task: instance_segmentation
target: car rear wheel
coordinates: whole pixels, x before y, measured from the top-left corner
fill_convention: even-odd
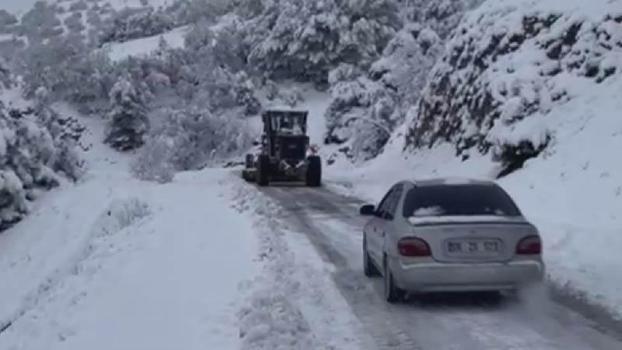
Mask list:
[[[394,277],[388,263],[388,262],[385,256],[384,263],[384,297],[387,302],[392,304],[397,303],[404,300],[406,294],[404,290],[400,289],[395,283]]]
[[[380,275],[380,272],[374,264],[369,254],[367,245],[367,241],[365,237],[364,236],[363,243],[363,262],[364,272],[365,276],[370,277],[376,277]]]

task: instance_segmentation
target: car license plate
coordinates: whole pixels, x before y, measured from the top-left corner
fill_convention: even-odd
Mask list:
[[[497,240],[452,240],[447,242],[447,250],[449,254],[456,255],[491,255],[498,254],[500,250],[500,242]]]

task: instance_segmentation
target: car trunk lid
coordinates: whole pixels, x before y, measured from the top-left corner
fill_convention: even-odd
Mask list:
[[[469,263],[502,262],[510,260],[514,257],[516,246],[522,238],[535,233],[535,228],[522,218],[515,218],[491,216],[472,216],[458,217],[442,217],[418,218],[410,220],[414,227],[415,235],[425,240],[429,245],[434,259],[441,262]]]

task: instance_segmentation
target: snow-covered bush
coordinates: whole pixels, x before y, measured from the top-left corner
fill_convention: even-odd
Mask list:
[[[88,8],[88,6],[85,0],[82,0],[78,1],[72,2],[70,6],[69,7],[69,11],[74,12],[78,11],[87,10]]]
[[[170,181],[175,171],[194,170],[199,169],[213,162],[225,159],[229,156],[238,154],[248,149],[252,141],[251,133],[246,124],[239,115],[231,114],[211,114],[207,110],[199,108],[189,108],[182,110],[167,110],[159,111],[162,120],[149,134],[146,145],[141,151],[134,165],[134,171],[137,176],[142,179],[163,182]]]
[[[104,30],[100,40],[101,43],[116,42],[122,42],[134,39],[161,34],[172,29],[176,24],[174,18],[164,11],[155,11],[151,9],[127,9],[117,13],[113,18],[108,27]]]
[[[36,111],[32,109],[24,110],[9,110],[0,101],[0,230],[5,229],[23,218],[28,213],[28,201],[35,199],[39,190],[51,189],[59,184],[59,175],[62,174],[71,179],[76,179],[82,174],[82,164],[74,150],[75,139],[66,135],[64,126],[66,120],[47,108]]]
[[[427,77],[437,60],[443,52],[443,41],[434,31],[429,28],[414,23],[406,26],[391,40],[385,49],[381,58],[374,63],[368,73],[371,79],[380,83],[384,88],[395,91],[400,98],[399,103],[403,109],[419,101],[421,93],[427,82]]]
[[[354,66],[345,64],[330,72],[331,92],[332,99],[326,112],[327,128],[326,143],[344,144],[348,146],[342,149],[351,157],[357,160],[366,160],[377,155],[391,135],[391,129],[396,118],[396,97],[394,92],[383,88],[382,85],[364,76],[358,76]]]
[[[483,2],[483,0],[401,0],[401,13],[405,20],[410,22],[423,24],[431,29],[444,39],[448,37],[453,30],[457,27],[465,12],[474,8]]]
[[[149,205],[149,204],[139,198],[132,197],[128,198],[122,198],[114,199],[95,221],[92,226],[94,228],[96,236],[106,236],[115,234],[126,228],[131,226],[152,214],[152,210]]]
[[[118,75],[115,71],[108,57],[102,52],[90,52],[82,37],[64,36],[45,41],[32,43],[19,54],[18,72],[23,78],[25,95],[32,98],[36,90],[43,87],[50,91],[52,100],[64,100],[75,104],[80,111],[87,113],[101,112],[107,107],[108,99],[108,94]]]
[[[589,15],[584,15],[583,2],[528,1],[490,0],[468,15],[452,37],[442,59],[434,69],[407,138],[407,144],[413,147],[428,146],[445,141],[454,143],[457,153],[467,158],[471,149],[481,153],[492,151],[494,157],[508,168],[520,166],[527,158],[537,156],[554,139],[555,129],[546,126],[547,115],[558,106],[586,93],[620,73],[622,66],[620,56],[622,49],[622,14],[619,6],[605,0],[591,2]]]
[[[175,5],[169,7],[168,12],[174,13],[179,22],[184,23],[195,23],[201,21],[215,22],[231,8],[231,0],[189,0],[187,1],[182,1]]]
[[[19,27],[19,34],[24,35],[28,37],[29,42],[41,41],[62,35],[63,31],[61,22],[57,15],[58,7],[49,4],[45,1],[37,1],[32,9],[23,15]]]
[[[225,19],[215,28],[211,22],[205,21],[200,21],[191,26],[190,30],[185,37],[185,45],[187,50],[194,55],[194,60],[198,61],[200,56],[209,64],[213,64],[225,66],[233,72],[238,72],[247,68],[246,63],[250,48],[244,40],[244,23],[234,16],[230,16]]]
[[[109,121],[109,126],[106,136],[106,142],[119,151],[126,151],[135,149],[141,147],[144,143],[144,135],[148,130],[149,122],[147,116],[147,111],[144,98],[140,90],[136,89],[129,79],[122,77],[115,83],[110,92],[110,96],[111,110],[108,115]]]
[[[256,17],[260,15],[265,9],[264,2],[263,0],[232,0],[232,6],[235,13],[243,18],[247,19]]]
[[[85,29],[85,27],[82,21],[82,13],[80,12],[74,12],[69,16],[65,18],[64,23],[67,28],[71,32],[79,34]]]
[[[192,27],[186,38],[186,49],[172,53],[167,60],[180,68],[176,75],[175,84],[181,96],[187,99],[200,99],[207,102],[208,109],[213,112],[235,108],[243,108],[247,115],[252,115],[258,113],[261,107],[259,101],[254,95],[255,89],[250,77],[245,73],[244,53],[245,49],[241,39],[230,26],[225,26],[214,32],[206,22],[201,22]],[[230,22],[231,26],[236,27],[235,22]]]
[[[433,31],[416,24],[409,24],[392,39],[385,49],[381,58],[372,64],[366,75],[351,65],[343,65],[330,73],[331,95],[332,99],[326,114],[328,129],[326,143],[348,144],[348,155],[356,160],[364,160],[374,157],[380,153],[396,127],[403,122],[408,108],[418,100],[430,70],[442,52],[442,41]]]

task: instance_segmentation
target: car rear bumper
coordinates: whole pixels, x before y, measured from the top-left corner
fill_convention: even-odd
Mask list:
[[[404,263],[398,260],[392,267],[392,271],[399,287],[412,292],[448,292],[506,290],[514,290],[526,285],[539,282],[544,278],[544,264],[536,260],[515,261],[506,263],[460,264],[431,262],[427,263]]]

